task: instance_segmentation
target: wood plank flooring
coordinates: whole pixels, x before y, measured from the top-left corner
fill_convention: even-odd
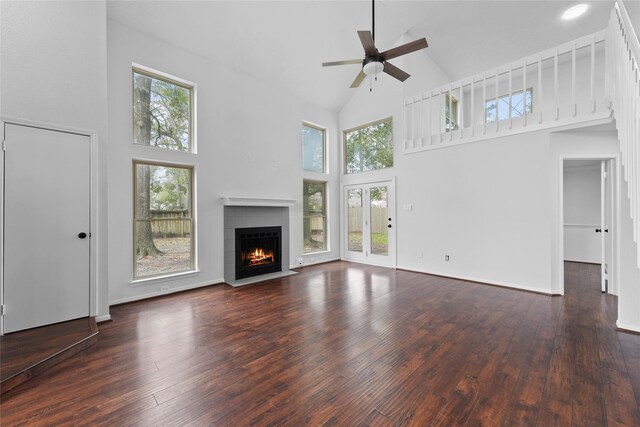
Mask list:
[[[94,317],[87,317],[7,334],[0,337],[0,393],[4,393],[39,374],[97,342],[98,331]]]
[[[599,266],[566,263],[566,297],[552,297],[434,276],[343,262],[307,267],[300,274],[238,289],[220,285],[111,308],[112,322],[101,324],[98,344],[2,396],[0,419],[1,425],[109,425],[226,426],[263,425],[390,426],[394,425],[581,426],[640,426],[640,336],[615,331],[616,298],[599,292]]]

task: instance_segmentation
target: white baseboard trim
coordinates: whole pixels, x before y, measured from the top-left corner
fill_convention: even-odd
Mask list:
[[[109,306],[131,302],[151,298],[183,291],[224,283],[224,279],[220,278],[198,283],[171,288],[166,291],[162,291],[158,290],[156,291],[134,296],[128,297],[112,300],[109,302]]]
[[[400,267],[369,262],[362,260],[355,260],[343,258],[340,260],[347,262],[351,262],[356,263],[373,266],[388,268],[394,269],[396,268],[400,268]],[[418,270],[406,269],[405,270],[417,271]]]
[[[398,269],[421,273],[456,279],[479,283],[480,284],[486,284],[508,288],[517,290],[521,290],[543,294],[552,296],[561,294],[553,292],[549,289],[546,289],[534,287],[518,285],[511,283],[499,281],[475,278],[461,275],[454,275],[450,273],[445,273],[430,271],[402,266],[397,266]]]
[[[112,320],[110,314],[106,314],[108,315],[96,316],[96,318],[95,318],[97,323],[100,323]]]
[[[616,323],[617,328],[628,331],[633,332],[640,333],[640,325],[634,325],[621,322],[618,320]]]
[[[313,265],[327,263],[329,262],[340,261],[341,259],[337,257],[335,258],[317,259],[312,261],[305,259],[302,265],[296,265],[290,266],[290,269],[296,269],[304,267]]]

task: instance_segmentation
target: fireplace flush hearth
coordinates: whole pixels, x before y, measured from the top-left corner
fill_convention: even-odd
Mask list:
[[[236,272],[235,276],[236,280],[281,271],[281,249],[282,245],[281,236],[282,226],[276,226],[274,227],[261,227],[239,228],[235,228],[235,251],[236,257],[235,266]]]

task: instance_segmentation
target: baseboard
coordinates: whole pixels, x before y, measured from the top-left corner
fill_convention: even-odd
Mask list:
[[[172,288],[166,291],[160,291],[160,290],[144,294],[109,301],[109,305],[111,306],[152,298],[170,294],[194,289],[209,286],[216,285],[224,283],[224,279],[214,279],[209,281],[188,285]]]
[[[95,318],[97,323],[100,323],[112,320],[110,314],[105,314],[107,315],[97,316]]]
[[[631,333],[636,334],[640,334],[640,325],[634,325],[628,324],[621,322],[619,320],[616,322],[616,326],[619,331]]]
[[[496,286],[539,294],[550,296],[559,296],[560,294],[552,292],[549,290],[535,287],[523,286],[505,282],[474,278],[473,277],[458,275],[453,275],[449,273],[444,273],[429,271],[418,269],[399,266],[396,269],[420,273],[466,281],[487,285]]]
[[[292,266],[291,265],[290,270],[297,270],[305,267],[310,266],[328,263],[342,260],[339,258],[333,258],[331,259],[324,259],[316,261],[310,262],[306,262],[301,265]]]

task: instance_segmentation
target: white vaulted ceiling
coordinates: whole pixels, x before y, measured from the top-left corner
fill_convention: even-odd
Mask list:
[[[349,86],[359,70],[358,65],[322,68],[321,62],[361,58],[363,53],[356,31],[371,29],[371,1],[108,1],[108,17],[113,20],[208,58],[238,71],[279,86],[314,104],[337,111],[348,101],[354,91]],[[589,1],[590,10],[582,17],[568,23],[560,19],[561,12],[576,2],[558,1],[387,1],[376,1],[376,44],[381,51],[394,46],[403,34],[408,33],[409,39],[426,37],[431,47],[411,55],[428,55],[454,80],[605,28],[613,1]]]

